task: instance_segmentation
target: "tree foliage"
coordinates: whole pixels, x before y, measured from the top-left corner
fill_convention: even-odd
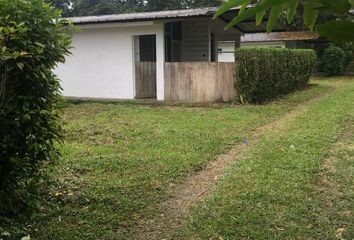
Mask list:
[[[109,14],[122,13],[136,11],[141,8],[144,4],[143,0],[114,0],[73,0],[70,11],[64,10],[64,15],[76,16],[99,15]]]
[[[345,63],[344,67],[346,67],[353,61],[354,57],[354,53],[353,49],[349,43],[347,42],[335,42],[334,45],[340,48],[344,51],[345,55]]]
[[[71,10],[71,8],[72,4],[70,0],[50,0],[49,2],[56,8],[61,9],[62,9],[62,10],[64,14],[68,14]]]
[[[40,178],[40,170],[43,163],[53,161],[59,156],[54,143],[60,140],[60,125],[58,108],[61,102],[60,84],[58,79],[52,72],[58,62],[63,62],[65,54],[69,54],[70,37],[63,28],[63,21],[59,20],[60,12],[41,0],[0,0],[0,117],[0,212],[16,212],[31,199],[31,191]]]
[[[46,0],[54,5],[56,8],[61,8],[63,12],[63,16],[77,16],[96,15],[113,14],[131,12],[154,11],[177,9],[195,8],[200,7],[216,6],[220,6],[223,0],[146,0],[80,0]]]
[[[311,30],[315,29],[320,35],[334,41],[354,41],[354,26],[352,9],[354,6],[354,0],[337,0],[339,1],[328,0],[260,0],[255,3],[253,7],[245,8],[252,2],[249,0],[228,0],[222,7],[221,6],[214,17],[217,17],[234,7],[241,7],[241,11],[239,13],[228,25],[229,28],[251,17],[256,17],[256,24],[258,25],[262,22],[265,15],[269,12],[268,24],[267,28],[268,32],[272,31],[275,22],[280,18],[285,15],[286,19],[289,24],[293,22],[300,5],[303,6],[303,24],[305,25]],[[321,14],[331,16],[331,20],[318,21]]]

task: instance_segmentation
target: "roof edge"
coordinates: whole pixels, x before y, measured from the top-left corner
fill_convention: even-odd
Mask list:
[[[209,7],[207,8],[184,9],[182,10],[171,10],[148,12],[139,12],[131,13],[115,14],[107,15],[91,16],[69,17],[64,19],[72,21],[75,25],[87,24],[110,23],[129,22],[150,21],[154,20],[173,19],[180,18],[197,17],[201,17],[205,16],[206,17],[214,15],[218,7]]]

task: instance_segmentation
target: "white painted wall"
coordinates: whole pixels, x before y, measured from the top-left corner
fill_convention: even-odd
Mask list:
[[[56,72],[59,77],[62,81],[63,92],[64,96],[73,97],[101,98],[114,99],[135,99],[134,54],[134,36],[141,35],[156,34],[157,44],[157,96],[158,100],[164,100],[164,25],[161,23],[143,22],[145,23],[125,24],[110,24],[90,25],[82,26],[81,31],[73,34],[73,44],[72,55],[67,58],[65,64],[59,66]]]
[[[234,62],[235,60],[235,52],[234,54],[235,48],[235,42],[228,42],[222,41],[218,43],[218,61],[221,62]],[[257,42],[253,43],[241,43],[241,48],[257,47],[264,48],[285,48],[286,46],[285,42]]]
[[[218,42],[218,62],[235,62],[235,49],[236,47],[235,42]]]

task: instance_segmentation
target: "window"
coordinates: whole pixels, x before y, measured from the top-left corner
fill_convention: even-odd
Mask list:
[[[154,35],[143,35],[139,37],[139,43],[140,57],[140,61],[143,62],[155,62],[156,60],[156,36]]]
[[[177,62],[181,61],[181,53],[182,33],[182,22],[174,22],[170,23],[165,24],[165,47],[166,51],[165,60],[167,62]]]

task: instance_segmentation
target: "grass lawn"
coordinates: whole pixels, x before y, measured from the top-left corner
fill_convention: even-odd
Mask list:
[[[175,239],[354,239],[353,195],[354,191],[354,156],[353,152],[354,96],[354,81],[349,86],[313,104],[300,116],[290,120],[282,128],[271,131],[257,141],[250,151],[244,156],[240,157],[237,162],[220,183],[216,192],[204,202],[195,208],[189,222],[180,232]],[[344,144],[335,143],[343,141],[341,135],[348,135]]]
[[[354,121],[351,121],[343,134],[337,143],[333,145],[327,158],[322,171],[321,180],[321,189],[322,191],[320,197],[324,200],[326,208],[318,215],[326,222],[326,226],[330,225],[327,231],[333,236],[334,232],[337,238],[348,239],[354,239],[354,192]]]
[[[64,113],[66,140],[62,147],[63,159],[47,170],[52,182],[40,210],[29,220],[5,228],[14,236],[19,228],[18,235],[31,233],[32,239],[61,239],[65,240],[86,239],[129,239],[130,234],[139,219],[159,216],[155,206],[169,198],[171,187],[201,169],[234,144],[241,142],[260,126],[275,120],[305,102],[323,96],[322,100],[312,105],[304,115],[289,122],[284,131],[267,133],[248,154],[238,162],[221,182],[216,193],[203,204],[197,207],[191,220],[178,236],[185,239],[230,238],[272,239],[296,238],[297,234],[312,234],[313,238],[330,236],[321,233],[328,230],[329,225],[319,225],[322,199],[317,177],[320,173],[323,159],[327,157],[328,150],[338,137],[348,116],[353,114],[354,82],[338,79],[315,81],[315,85],[305,91],[296,93],[276,102],[258,106],[219,105],[194,107],[185,105],[122,103],[92,103],[68,104]],[[333,174],[336,181],[341,182],[342,173],[353,174],[347,166]],[[342,209],[346,209],[350,201],[342,201]],[[351,184],[351,179],[346,179],[346,184]],[[354,196],[352,191],[347,197]]]

